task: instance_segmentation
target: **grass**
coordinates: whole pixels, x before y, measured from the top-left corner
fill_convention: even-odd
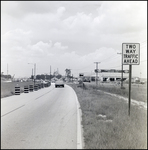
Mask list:
[[[127,103],[118,98],[103,94],[103,92],[100,92],[96,90],[94,86],[86,86],[86,87],[85,91],[83,88],[79,87],[75,84],[70,84],[70,85],[75,91],[78,97],[82,111],[82,122],[84,133],[83,132],[84,137],[85,149],[146,149],[147,147],[147,115],[146,111],[142,109],[137,106],[132,106],[131,109],[131,114],[132,115],[128,116],[128,108]],[[113,91],[117,93],[120,93],[120,87],[118,87],[119,91],[116,88],[116,92],[113,88],[110,92]],[[104,89],[109,90],[104,87]]]
[[[128,84],[124,84],[122,85],[126,88],[124,89],[119,88],[122,86],[118,85],[118,87],[116,84],[112,83],[100,83],[97,88],[98,90],[102,90],[107,92],[117,94],[128,98],[129,93],[129,89]],[[131,98],[135,100],[146,102],[147,102],[147,84],[132,84],[131,89]],[[95,82],[90,83],[92,84],[86,83],[85,82],[85,86],[87,86],[87,88],[91,88],[96,89],[96,85]]]

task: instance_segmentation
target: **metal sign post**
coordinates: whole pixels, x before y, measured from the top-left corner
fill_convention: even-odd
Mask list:
[[[132,69],[132,65],[129,65],[129,115],[130,117],[130,112],[131,98],[131,83]]]
[[[132,70],[132,65],[139,65],[140,63],[140,44],[138,43],[122,43],[122,65],[129,65],[129,108],[128,113],[130,117],[130,113],[131,97],[131,86]]]

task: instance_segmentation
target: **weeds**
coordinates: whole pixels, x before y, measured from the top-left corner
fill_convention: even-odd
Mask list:
[[[82,112],[82,123],[84,130],[84,135],[83,133],[85,145],[84,149],[146,149],[147,147],[147,115],[146,111],[142,109],[137,106],[132,106],[131,109],[131,114],[132,115],[128,116],[128,106],[125,102],[118,98],[103,94],[103,92],[101,92],[97,91],[96,87],[92,86],[87,86],[86,90],[80,87],[79,88],[75,85],[70,85],[75,91],[78,97],[80,104]],[[118,89],[115,86],[114,88],[114,92],[119,93]],[[113,90],[108,88],[108,92],[112,92]],[[100,87],[104,90],[106,90],[106,89],[105,85],[104,87]],[[120,94],[126,94],[126,90],[124,92]]]

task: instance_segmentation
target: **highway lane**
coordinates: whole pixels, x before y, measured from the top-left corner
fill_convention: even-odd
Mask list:
[[[53,84],[49,87],[32,92],[28,93],[23,93],[20,95],[16,95],[1,99],[1,148],[4,149],[77,149],[77,106],[75,94],[72,88],[66,85],[65,84],[65,88],[55,88]]]

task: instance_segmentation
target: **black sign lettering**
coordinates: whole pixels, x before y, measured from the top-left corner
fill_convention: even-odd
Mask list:
[[[133,48],[136,49],[136,45],[133,45]]]
[[[136,50],[133,50],[133,52],[134,54]]]
[[[136,53],[135,58],[138,58],[138,54],[137,55]]]
[[[129,53],[129,50],[126,50],[126,53]]]

